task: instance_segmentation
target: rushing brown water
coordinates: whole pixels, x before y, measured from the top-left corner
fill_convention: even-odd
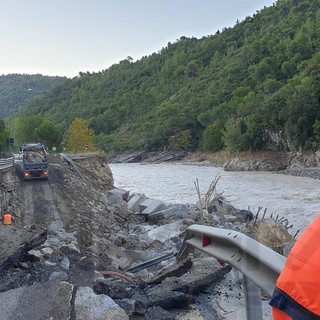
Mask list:
[[[201,194],[205,194],[210,184],[216,177],[221,176],[217,186],[217,191],[222,193],[235,206],[240,209],[250,209],[255,214],[259,207],[267,208],[267,215],[273,214],[286,217],[293,226],[292,230],[293,234],[297,229],[303,230],[312,220],[320,210],[320,180],[263,172],[226,172],[220,167],[164,163],[160,164],[134,164],[110,164],[116,187],[139,193],[144,193],[147,197],[161,200],[166,203],[185,203],[195,204],[198,199],[194,183],[198,178]]]

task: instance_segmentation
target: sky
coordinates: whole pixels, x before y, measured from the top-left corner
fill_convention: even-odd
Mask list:
[[[169,42],[173,43],[182,36],[199,38],[213,34],[218,30],[234,26],[237,20],[241,21],[264,7],[270,7],[276,0],[142,0],[0,0],[0,75],[11,73],[74,77],[81,72],[98,72],[106,69],[112,65],[131,56],[135,61],[160,50]]]

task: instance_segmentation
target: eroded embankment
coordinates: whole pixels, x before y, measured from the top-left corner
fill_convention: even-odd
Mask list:
[[[128,190],[126,199],[112,196],[107,191],[113,188],[112,174],[104,159],[97,157],[74,159],[83,176],[79,176],[72,166],[58,157],[52,157],[50,163],[50,176],[48,181],[22,181],[19,174],[19,167],[6,173],[7,184],[3,188],[9,187],[11,209],[15,217],[14,225],[10,227],[2,226],[1,239],[1,279],[0,312],[8,316],[2,319],[28,319],[32,313],[34,320],[48,318],[63,320],[80,318],[105,319],[127,319],[178,319],[195,307],[199,312],[199,319],[204,319],[208,309],[197,299],[199,292],[206,292],[212,313],[218,315],[220,311],[215,301],[221,298],[221,291],[217,292],[214,288],[230,270],[229,266],[223,267],[215,259],[201,256],[177,265],[173,257],[154,266],[142,270],[135,274],[125,272],[132,266],[164,254],[177,251],[181,244],[186,228],[194,223],[218,226],[256,233],[263,223],[253,219],[253,214],[248,212],[240,212],[217,195],[207,207],[201,208],[195,205],[181,206],[180,210],[164,209],[169,210],[152,217],[142,212],[128,209],[128,205],[133,196]],[[281,247],[282,243],[290,242],[290,236],[282,225],[268,223],[268,219],[264,219],[264,232],[270,232],[265,238],[273,240],[266,245]],[[27,303],[30,296],[38,297],[43,290],[47,292],[59,291],[62,295],[44,294],[42,304]],[[62,304],[64,312],[57,316],[54,310],[43,306]],[[282,234],[286,234],[286,238],[272,238],[272,231],[278,227]],[[241,281],[232,283],[232,288],[241,288]],[[18,304],[27,307],[23,312]],[[5,302],[9,300],[14,302],[8,306]],[[244,300],[240,290],[240,299]]]

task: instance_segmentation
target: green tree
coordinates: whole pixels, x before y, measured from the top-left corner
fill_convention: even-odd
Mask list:
[[[51,149],[53,145],[54,146],[59,146],[61,142],[62,138],[62,134],[60,130],[53,122],[53,121],[47,118],[42,116],[37,115],[35,116],[28,116],[16,118],[13,121],[12,130],[12,134],[15,139],[15,144],[19,145],[23,143],[36,143],[40,142],[45,144],[47,148]]]
[[[73,151],[77,152],[82,151],[95,151],[96,149],[93,143],[95,136],[94,132],[89,126],[86,121],[80,118],[75,118],[70,125],[66,135],[66,145],[68,151]]]
[[[33,116],[29,116],[19,117],[14,120],[13,125],[12,132],[13,130],[13,135],[16,141],[16,144],[29,143],[34,143],[41,142],[40,140],[39,142],[39,138],[37,135],[37,128],[41,125],[45,118],[43,116],[35,115],[31,115]]]
[[[190,130],[182,130],[184,131],[180,131],[173,135],[169,138],[169,144],[172,149],[179,150],[183,150],[186,152],[188,152],[188,148],[190,145],[192,136]]]
[[[221,121],[217,121],[207,127],[203,133],[202,141],[201,142],[201,149],[204,151],[208,151],[215,152],[220,150],[224,148],[225,145],[223,139],[223,134],[224,126],[222,122]]]
[[[1,118],[0,120],[0,151],[4,151],[6,147],[6,140],[9,136],[8,132],[6,128],[5,123]]]
[[[47,119],[45,119],[37,129],[36,127],[35,133],[38,138],[42,142],[50,149],[54,146],[60,146],[62,139],[62,134],[61,132],[55,124],[51,120]]]
[[[305,144],[314,134],[314,130],[313,126],[317,117],[319,117],[319,96],[312,90],[313,88],[312,80],[308,77],[304,77],[299,85],[296,85],[294,94],[287,99],[286,108],[280,115],[285,121],[284,131],[287,137],[297,149],[304,148]]]
[[[213,111],[211,110],[207,110],[207,111],[200,113],[197,118],[198,122],[204,127],[206,127],[213,123],[215,119],[215,116]]]
[[[226,147],[230,152],[234,153],[239,152],[246,151],[251,147],[248,145],[248,141],[247,126],[243,119],[234,118],[230,118],[226,124],[225,126],[224,137],[223,137]]]

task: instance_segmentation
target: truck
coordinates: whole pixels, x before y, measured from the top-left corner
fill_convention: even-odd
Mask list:
[[[25,180],[42,178],[47,179],[49,175],[49,167],[47,153],[46,149],[44,144],[40,143],[30,143],[26,144],[21,144],[20,151],[22,155],[22,167],[23,177]]]

